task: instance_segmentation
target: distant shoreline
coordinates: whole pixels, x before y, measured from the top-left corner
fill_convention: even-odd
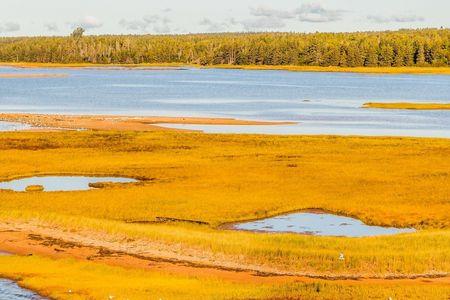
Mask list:
[[[68,75],[66,74],[35,74],[29,73],[31,74],[15,73],[8,73],[4,74],[0,74],[0,78],[10,78],[8,79],[17,78],[61,78],[68,77]]]
[[[390,103],[386,103],[370,102],[365,104],[364,103],[363,108],[389,109],[394,109],[417,110],[450,110],[450,103],[410,103],[406,102]]]
[[[147,64],[105,64],[83,63],[69,63],[65,64],[59,63],[45,63],[23,62],[0,62],[0,66],[4,67],[27,68],[67,68],[71,69],[86,68],[120,68],[158,70],[168,70],[189,68],[210,69],[228,69],[251,70],[272,70],[302,72],[318,72],[341,73],[386,74],[418,74],[441,75],[450,75],[450,67],[338,67],[332,66],[328,67],[312,66],[278,65],[225,65],[221,64],[215,65],[208,65],[169,63]]]

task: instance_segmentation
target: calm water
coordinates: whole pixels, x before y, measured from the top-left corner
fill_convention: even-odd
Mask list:
[[[20,287],[13,281],[0,278],[0,300],[43,300],[45,299],[36,294],[28,290],[24,289]],[[0,251],[0,256],[9,255],[9,254]]]
[[[28,129],[32,127],[30,126],[25,124],[10,122],[4,122],[0,121],[0,131],[14,131]]]
[[[401,135],[450,137],[450,111],[420,111],[360,109],[363,103],[371,101],[445,102],[450,104],[450,76],[430,75],[375,75],[340,73],[309,73],[278,71],[223,70],[213,69],[161,70],[30,69],[0,68],[0,73],[69,73],[69,78],[44,78],[0,79],[0,112],[62,113],[73,114],[105,114],[183,116],[230,117],[245,119],[290,121],[301,122],[297,125],[269,127],[217,126],[198,126],[193,129],[203,129],[209,132],[250,132],[263,133]]]
[[[1,279],[0,280],[0,299],[3,300],[42,300],[46,299],[36,294],[31,291],[24,289],[20,287],[14,282],[9,280]]]
[[[357,219],[330,214],[310,213],[295,213],[254,221],[246,222],[234,225],[233,228],[239,230],[266,232],[285,232],[326,236],[364,237],[371,236],[390,235],[402,233],[410,233],[416,231],[411,228],[392,228],[366,225],[361,221]]]
[[[0,189],[6,189],[21,192],[25,191],[26,187],[32,185],[40,185],[44,187],[44,191],[50,192],[53,191],[69,191],[90,190],[89,183],[107,182],[120,183],[130,183],[137,182],[137,180],[129,178],[111,177],[96,177],[74,176],[44,176],[40,177],[34,177],[26,178],[3,182],[0,182]]]

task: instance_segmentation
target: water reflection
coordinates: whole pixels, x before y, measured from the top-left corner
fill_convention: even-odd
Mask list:
[[[92,188],[89,184],[100,183],[132,183],[137,182],[137,179],[117,177],[102,177],[80,176],[38,176],[34,177],[25,178],[2,182],[0,182],[0,189],[11,190],[19,192],[26,191],[27,187],[34,186],[42,186],[46,192],[59,191],[73,191],[88,190]]]
[[[234,224],[232,229],[261,232],[285,232],[324,236],[366,237],[369,236],[392,235],[402,233],[410,233],[416,230],[412,228],[400,228],[373,226],[367,225],[357,219],[325,213],[313,213],[306,212],[302,213],[295,213],[259,220]]]

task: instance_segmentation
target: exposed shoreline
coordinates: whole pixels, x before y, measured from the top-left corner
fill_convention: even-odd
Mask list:
[[[48,229],[30,226],[22,227],[3,227],[0,233],[0,251],[4,251],[14,255],[36,255],[48,257],[53,259],[66,258],[74,258],[78,260],[86,260],[103,263],[108,265],[149,270],[155,268],[177,275],[192,275],[204,277],[214,277],[237,282],[267,283],[300,281],[312,282],[317,280],[351,282],[382,282],[388,279],[389,281],[410,282],[427,280],[426,284],[450,282],[449,274],[442,273],[394,275],[387,277],[364,275],[346,276],[342,275],[297,273],[280,271],[263,266],[239,265],[218,261],[207,263],[195,257],[171,255],[169,250],[167,257],[157,256],[161,250],[147,253],[139,253],[131,247],[126,247],[119,242],[111,242],[89,239],[73,232],[70,239],[68,235],[55,229]],[[131,252],[120,250],[126,248]],[[147,262],[152,262],[151,266]],[[150,244],[148,249],[152,248]]]
[[[210,69],[229,69],[252,70],[275,70],[284,71],[309,72],[351,73],[374,74],[417,74],[440,75],[450,75],[450,67],[338,67],[332,66],[328,67],[312,66],[278,65],[206,65],[175,63],[141,64],[105,64],[83,63],[69,63],[65,64],[59,63],[36,63],[20,62],[16,63],[8,62],[0,62],[0,66],[6,67],[27,68],[66,68],[70,69],[89,68],[103,68],[107,69],[116,68],[126,69],[169,70],[189,68]]]
[[[70,76],[67,74],[24,74],[16,73],[18,74],[11,73],[7,73],[9,74],[0,74],[0,78],[8,79],[21,78],[65,78]]]
[[[167,128],[157,125],[159,124],[184,124],[207,125],[283,125],[296,124],[293,122],[278,122],[258,121],[242,120],[230,118],[209,118],[187,117],[134,117],[130,116],[82,115],[62,115],[40,114],[14,114],[0,114],[0,121],[27,124],[36,128],[27,130],[50,130],[61,129],[78,130],[82,129],[89,130],[113,130],[124,131],[128,130],[137,131],[185,131],[187,130]]]

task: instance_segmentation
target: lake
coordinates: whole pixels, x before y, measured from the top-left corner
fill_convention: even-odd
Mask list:
[[[277,134],[346,134],[450,137],[450,111],[423,111],[360,109],[364,102],[439,102],[450,103],[450,76],[440,75],[384,75],[341,73],[330,73],[205,69],[142,70],[114,69],[25,69],[2,67],[0,73],[66,74],[70,77],[52,78],[0,78],[0,112],[56,113],[71,114],[100,114],[156,116],[232,117],[242,119],[284,121],[294,121],[300,124],[285,126],[201,126],[185,125],[180,128],[198,129],[210,132],[262,133]]]

